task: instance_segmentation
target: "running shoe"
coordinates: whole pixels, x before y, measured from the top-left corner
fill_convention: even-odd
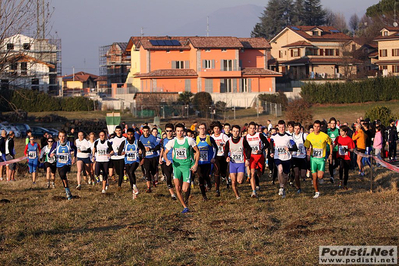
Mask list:
[[[139,194],[139,191],[136,185],[133,185],[133,193],[137,195]]]
[[[81,184],[77,185],[76,189],[79,190],[81,190],[81,185],[79,185]]]
[[[151,188],[147,188],[146,193],[151,193],[152,192]]]
[[[208,201],[208,199],[205,195],[203,198],[204,203],[206,201]]]
[[[165,178],[162,174],[160,177],[160,181],[163,182],[165,181]]]
[[[55,183],[53,181],[52,184],[51,183],[53,190],[55,187]]]
[[[105,189],[108,190],[109,186],[109,184],[107,182],[106,185]]]
[[[124,175],[124,181],[127,182],[128,178],[128,176],[126,175]]]
[[[92,183],[92,181],[90,177],[89,177],[88,181],[88,185],[91,185]]]
[[[173,200],[177,200],[177,199],[176,195],[172,194],[174,195],[171,195],[171,199]]]
[[[260,191],[260,186],[256,186],[256,191]]]
[[[47,189],[51,188],[50,187],[50,182],[48,182],[46,186]]]
[[[339,188],[342,188],[342,181],[340,181],[339,184]]]
[[[331,176],[330,179],[330,181],[333,185],[334,183],[334,177]]]
[[[282,196],[282,198],[283,200],[286,196],[286,192],[284,188],[283,191],[283,192],[281,196]]]
[[[0,177],[0,181],[3,181],[3,177]]]
[[[315,192],[315,195],[312,197],[315,199],[319,197],[320,195],[320,193],[319,192]]]
[[[240,198],[240,196],[236,196],[236,200],[239,200]]]
[[[133,191],[132,196],[132,198],[133,200],[137,198],[137,193],[136,195]]]
[[[251,195],[251,198],[257,198],[258,197],[257,193],[253,191]]]
[[[37,182],[32,182],[33,185],[37,184],[35,183]]]
[[[302,193],[302,190],[300,189],[298,189],[296,193],[298,194]]]
[[[68,194],[67,197],[68,200],[71,200],[72,198],[72,194]]]
[[[158,183],[157,181],[153,181],[153,186],[156,187]]]
[[[216,190],[216,197],[220,197],[220,191],[218,190]]]
[[[205,191],[208,192],[209,190],[208,184],[205,184]]]
[[[319,184],[324,184],[324,179],[322,178],[320,179],[319,180]]]
[[[290,186],[294,187],[294,183],[291,181],[289,182]]]
[[[283,188],[279,188],[279,190],[278,195],[281,196],[283,195],[283,191],[284,189]]]
[[[107,191],[103,189],[102,192],[102,194],[105,194],[106,192]]]
[[[361,176],[365,176],[365,173],[363,172],[360,173]]]
[[[183,213],[188,213],[189,211],[189,209],[187,207],[183,209],[182,213],[185,214]]]

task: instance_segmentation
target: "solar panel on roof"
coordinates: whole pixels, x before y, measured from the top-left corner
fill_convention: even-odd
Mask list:
[[[171,40],[165,40],[164,42],[166,46],[172,46],[173,44]]]
[[[338,30],[330,30],[330,32],[337,33],[341,32]]]
[[[158,44],[158,45],[165,46],[166,45],[164,41],[162,40],[157,40]]]
[[[175,46],[179,46],[182,44],[177,40],[172,40],[172,45]]]
[[[159,45],[157,41],[155,40],[150,40],[151,45],[156,46],[158,46]]]
[[[294,27],[290,27],[294,30],[299,30],[299,28],[292,26]]]

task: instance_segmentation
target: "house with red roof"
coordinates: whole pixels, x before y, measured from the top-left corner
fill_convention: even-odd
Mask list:
[[[362,46],[353,40],[353,38],[330,26],[287,26],[270,40],[271,48],[271,59],[269,62],[269,67],[277,72],[281,72],[292,79],[321,78],[335,78],[346,77],[357,74],[357,66],[361,64],[361,61],[353,57],[353,53]]]
[[[188,91],[193,93],[202,92],[208,92],[212,94],[221,94],[248,93],[275,93],[275,78],[283,75],[279,73],[268,69],[267,65],[271,47],[267,40],[262,38],[240,38],[228,36],[216,37],[194,37],[146,36],[144,37],[131,37],[127,45],[126,52],[130,54],[131,61],[130,72],[126,80],[127,86],[131,86],[140,92],[181,92]]]
[[[87,93],[91,91],[89,90],[97,87],[97,81],[99,77],[99,76],[81,71],[73,74],[63,76],[62,79],[62,88],[64,91],[73,90],[74,92],[78,91],[82,93]]]
[[[383,76],[394,75],[396,76],[399,75],[399,27],[385,27],[380,31],[381,35],[376,37],[375,40],[378,44],[378,51],[375,56],[378,60],[375,63],[379,68]]]

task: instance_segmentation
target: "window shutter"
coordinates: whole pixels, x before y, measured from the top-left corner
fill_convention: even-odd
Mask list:
[[[189,69],[190,67],[190,63],[189,65],[190,61],[188,60],[186,61],[185,62],[185,66],[184,67],[185,69]]]
[[[176,61],[172,61],[172,69],[176,69]]]
[[[233,79],[233,93],[237,93],[237,79]]]
[[[248,92],[252,92],[252,81],[251,83],[252,79],[248,79]]]
[[[239,90],[237,91],[241,92],[245,92],[244,91],[242,88],[242,79],[239,79]]]
[[[300,52],[300,48],[298,48],[298,56],[300,57],[301,56]]]
[[[224,79],[220,79],[220,93],[225,93],[226,92],[225,81]]]
[[[235,58],[233,61],[233,71],[237,71],[237,61]]]
[[[324,50],[322,49],[320,49],[320,56],[323,56],[324,54]]]
[[[212,69],[216,68],[215,67],[215,60],[212,60]]]
[[[185,82],[185,90],[186,92],[190,92],[191,90],[191,80],[190,79],[186,79]]]
[[[290,53],[291,51],[291,57],[293,57],[293,50],[291,48]]]
[[[205,60],[202,60],[202,68],[205,69],[206,68],[205,64]]]
[[[221,70],[222,71],[223,71],[224,61],[225,60],[220,60]]]
[[[336,56],[339,56],[339,49],[336,49]]]

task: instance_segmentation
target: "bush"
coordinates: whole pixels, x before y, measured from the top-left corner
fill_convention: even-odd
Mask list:
[[[1,111],[11,111],[17,109],[21,109],[28,112],[57,111],[90,111],[94,110],[94,101],[84,97],[75,97],[61,98],[53,97],[45,93],[24,89],[20,89],[18,90],[3,90],[0,92],[2,97],[0,101],[1,105]]]
[[[388,126],[389,124],[389,120],[393,119],[395,118],[389,108],[384,106],[376,106],[371,108],[366,112],[365,117],[370,119],[371,122],[379,119],[384,126]]]
[[[377,78],[357,82],[355,81],[341,83],[330,83],[328,82],[323,84],[307,83],[302,87],[301,96],[310,103],[360,103],[372,101],[380,101],[399,100],[399,78],[395,77],[381,77]]]
[[[300,99],[296,99],[288,103],[287,110],[285,114],[288,121],[293,121],[298,122],[305,126],[312,124],[313,118],[313,116],[310,107],[311,109],[311,104],[304,99],[302,98]]]
[[[259,100],[264,102],[277,103],[281,104],[284,111],[285,109],[286,111],[288,103],[288,99],[286,95],[282,92],[280,90],[280,92],[273,94],[262,94],[258,96]]]
[[[194,95],[193,102],[194,109],[197,111],[199,111],[203,114],[207,114],[208,113],[208,109],[212,104],[212,99],[211,95],[207,92],[199,92]]]

